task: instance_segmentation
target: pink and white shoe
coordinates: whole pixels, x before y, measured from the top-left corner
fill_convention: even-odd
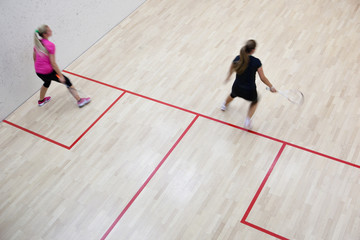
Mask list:
[[[41,107],[42,106],[51,100],[51,97],[49,96],[47,97],[45,97],[41,102],[39,99],[38,104],[38,106]]]
[[[79,109],[80,108],[84,106],[89,103],[90,103],[91,99],[89,98],[81,98],[78,102]]]

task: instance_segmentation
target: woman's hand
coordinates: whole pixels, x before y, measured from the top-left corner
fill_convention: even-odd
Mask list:
[[[235,70],[233,66],[233,63],[232,63],[229,70],[228,74],[224,82],[225,83],[227,83],[230,79],[231,75],[235,72]]]
[[[66,83],[65,79],[60,70],[55,60],[55,55],[53,54],[49,54],[50,62],[53,68],[57,74],[57,76],[60,82],[65,84]]]
[[[62,75],[60,76],[59,77],[59,81],[64,84],[66,83],[66,81],[63,75]]]
[[[270,89],[270,91],[274,93],[278,91],[272,86],[268,89]]]
[[[274,93],[278,91],[272,86],[272,85],[265,75],[262,67],[259,67],[261,68],[257,68],[259,69],[257,70],[261,80],[264,84],[268,86],[269,90]]]

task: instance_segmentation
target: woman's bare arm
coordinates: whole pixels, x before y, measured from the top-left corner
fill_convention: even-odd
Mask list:
[[[269,87],[271,92],[276,92],[276,90],[265,75],[262,67],[258,68],[258,73],[262,82]]]
[[[231,76],[235,71],[234,66],[233,68],[233,63],[232,63],[229,70],[228,74],[225,80],[225,83],[228,82]]]
[[[50,61],[53,68],[55,70],[59,77],[59,81],[63,83],[65,83],[65,79],[57,64],[55,60],[55,55],[53,54],[49,54]]]

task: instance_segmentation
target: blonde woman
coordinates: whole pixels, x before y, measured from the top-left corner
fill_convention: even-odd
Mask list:
[[[276,90],[267,78],[264,73],[261,62],[258,58],[251,56],[255,52],[256,46],[256,40],[248,40],[245,45],[241,48],[240,53],[232,62],[230,68],[228,75],[224,83],[228,82],[232,74],[236,71],[236,78],[233,84],[231,94],[227,97],[225,102],[221,105],[221,110],[225,111],[229,103],[236,97],[240,97],[246,100],[251,101],[245,122],[244,127],[251,130],[251,119],[256,109],[258,102],[258,97],[255,80],[257,71],[262,82],[269,87],[271,92],[276,92]]]
[[[38,102],[38,106],[42,106],[50,100],[51,96],[45,97],[47,90],[50,85],[52,80],[65,84],[68,88],[73,97],[75,98],[79,107],[82,107],[90,102],[92,100],[89,98],[80,98],[77,91],[73,86],[69,79],[63,75],[58,66],[55,60],[55,45],[48,40],[52,35],[52,30],[46,25],[42,25],[35,31],[34,36],[34,41],[35,45],[33,55],[35,65],[35,69],[36,73],[44,82],[44,83],[40,90],[40,98]],[[42,38],[40,40],[37,35],[38,35]]]

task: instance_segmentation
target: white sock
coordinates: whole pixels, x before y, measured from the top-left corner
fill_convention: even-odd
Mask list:
[[[244,126],[245,124],[245,128],[251,128],[251,118],[247,117],[246,116],[245,122]]]

